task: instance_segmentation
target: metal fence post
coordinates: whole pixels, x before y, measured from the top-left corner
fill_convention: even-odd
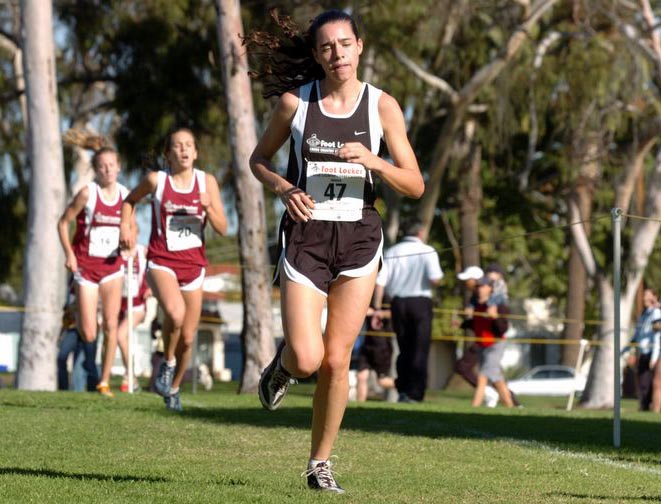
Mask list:
[[[613,429],[613,446],[619,449],[621,440],[620,423],[621,395],[620,362],[620,337],[621,323],[620,314],[621,278],[621,220],[622,210],[619,208],[613,208],[611,212],[613,225],[613,277],[614,299],[614,336],[613,340],[614,348],[614,406]]]

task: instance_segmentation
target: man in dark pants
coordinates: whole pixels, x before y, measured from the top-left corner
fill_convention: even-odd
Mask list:
[[[398,391],[400,402],[418,402],[423,400],[427,382],[427,366],[431,340],[432,311],[432,288],[438,286],[443,276],[437,252],[430,246],[425,244],[426,235],[423,224],[417,219],[406,222],[403,227],[404,237],[384,254],[384,266],[379,274],[375,299],[376,317],[379,317],[383,289],[392,298],[391,309],[393,326],[396,334],[400,353],[397,359],[397,378],[395,384]]]

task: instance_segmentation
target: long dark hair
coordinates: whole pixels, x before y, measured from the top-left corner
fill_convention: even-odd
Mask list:
[[[278,96],[314,80],[323,79],[325,75],[322,68],[314,59],[312,51],[316,43],[316,36],[319,29],[327,23],[343,21],[350,23],[354,35],[359,38],[357,25],[352,16],[341,10],[333,10],[325,11],[312,20],[308,29],[304,32],[289,16],[280,14],[277,8],[272,8],[269,13],[277,28],[276,34],[261,30],[253,30],[242,39],[257,69],[249,72],[250,77],[263,83],[263,98]]]

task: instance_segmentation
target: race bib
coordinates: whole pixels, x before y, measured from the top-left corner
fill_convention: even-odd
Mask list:
[[[364,203],[363,199],[366,171],[363,165],[355,163],[337,162],[308,162],[307,167],[306,191],[315,200],[315,207],[312,211],[312,219],[330,221],[357,221],[361,219]]]
[[[166,218],[166,242],[168,251],[179,251],[202,247],[202,221],[197,215],[171,215]]]
[[[91,257],[95,257],[106,258],[118,255],[119,239],[120,231],[119,227],[113,226],[100,226],[91,228],[89,238],[89,248],[88,252]]]

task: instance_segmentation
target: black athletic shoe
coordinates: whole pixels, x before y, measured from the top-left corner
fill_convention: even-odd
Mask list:
[[[330,460],[326,462],[321,462],[313,468],[309,469],[302,474],[307,477],[307,484],[310,489],[337,493],[340,494],[346,493],[344,489],[338,485],[331,470],[331,465]]]
[[[168,410],[179,412],[184,411],[181,404],[180,393],[179,391],[174,394],[167,396],[163,397],[166,408]]]
[[[278,408],[289,388],[291,384],[296,384],[297,380],[292,377],[287,371],[283,369],[280,363],[280,358],[285,345],[284,340],[279,346],[273,359],[269,365],[263,370],[258,386],[260,402],[265,409],[272,411]]]
[[[162,362],[160,366],[158,374],[154,382],[154,387],[157,393],[162,396],[166,397],[170,395],[170,390],[174,376],[175,371],[175,367],[168,366],[166,362]]]

